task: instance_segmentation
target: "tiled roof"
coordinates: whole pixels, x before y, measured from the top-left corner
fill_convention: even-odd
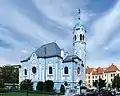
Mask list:
[[[86,73],[91,73],[92,72],[94,68],[91,68],[87,67],[86,69]]]
[[[92,71],[92,75],[100,75],[100,74],[113,72],[120,71],[117,67],[118,66],[116,66],[112,63],[109,67],[105,67],[101,68],[102,67],[95,68],[91,68],[87,67],[86,69],[86,73],[91,73]]]
[[[117,67],[117,65],[116,67],[113,63],[107,68],[106,69],[104,72],[107,73],[111,72],[115,72],[119,70]]]
[[[76,62],[75,59],[77,59],[81,61],[81,60],[78,56],[74,55],[68,55],[63,61],[63,63],[68,62]]]
[[[46,44],[43,45],[35,51],[35,52],[37,56],[37,58],[43,58],[56,57],[61,57],[61,50],[58,45],[54,42]],[[25,62],[29,60],[30,58],[29,56],[28,58],[20,62]]]
[[[46,57],[57,56],[61,56],[61,50],[58,45],[54,42],[50,43],[49,43],[42,46],[35,51],[36,55],[39,57]]]
[[[97,69],[93,70],[92,75],[97,75],[105,73],[104,72],[103,68],[98,67]]]

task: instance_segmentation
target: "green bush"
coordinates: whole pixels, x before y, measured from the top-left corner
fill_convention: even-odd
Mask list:
[[[6,90],[4,88],[0,88],[0,93],[4,92]]]
[[[37,83],[36,89],[39,91],[44,91],[44,82],[40,81]]]
[[[65,88],[63,84],[61,84],[60,91],[61,94],[65,94]]]
[[[33,90],[33,82],[30,81],[32,80],[26,79],[24,80],[20,83],[20,90],[24,91],[25,90]]]
[[[0,81],[0,88],[4,88],[4,83],[1,83]]]
[[[13,90],[17,90],[17,87],[14,85],[12,85],[11,89]]]
[[[48,81],[45,81],[44,86],[45,89],[43,89],[47,92],[52,92],[53,91],[54,83],[54,82],[50,80],[46,80]]]

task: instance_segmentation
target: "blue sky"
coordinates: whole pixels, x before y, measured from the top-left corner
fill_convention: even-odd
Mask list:
[[[13,64],[19,64],[19,61],[24,59],[28,57],[29,55],[43,44],[55,41],[60,47],[60,48],[64,48],[66,50],[70,53],[72,52],[72,29],[76,21],[77,17],[77,12],[80,7],[81,11],[81,19],[84,23],[87,29],[87,65],[90,66],[94,67],[99,66],[106,66],[111,64],[112,63],[116,63],[114,64],[119,65],[120,61],[120,49],[119,47],[120,43],[120,38],[119,40],[120,34],[120,11],[119,13],[120,7],[120,0],[0,0],[0,65]]]

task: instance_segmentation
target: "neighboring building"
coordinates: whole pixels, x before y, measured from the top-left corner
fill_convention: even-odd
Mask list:
[[[119,74],[120,74],[120,70],[117,68],[118,67],[113,64],[110,64],[112,65],[107,68],[106,69],[104,72],[104,79],[106,80],[107,84],[111,84],[111,83],[116,75]]]
[[[92,72],[94,68],[91,68],[87,67],[86,70],[86,86],[89,88],[93,87],[92,86]]]
[[[86,30],[80,19],[80,11],[79,11],[77,23],[76,23],[74,28],[73,29],[73,55],[69,55],[65,57],[64,56],[64,51],[60,49],[60,47],[54,42],[46,44],[37,49],[36,51],[32,53],[30,57],[22,61],[21,62],[21,68],[19,68],[19,83],[25,79],[31,79],[33,83],[34,90],[36,90],[36,86],[38,81],[43,81],[43,82],[47,80],[53,80],[54,84],[55,84],[54,88],[57,90],[59,90],[61,84],[62,84],[66,81],[68,82],[71,88],[75,88],[77,82],[78,84],[79,80],[82,80],[84,85],[85,85],[85,78],[86,58],[86,44],[85,39],[86,35]]]
[[[109,67],[103,68],[97,67],[99,68],[91,68],[87,67],[86,70],[86,84],[88,88],[94,87],[93,86],[93,81],[94,83],[96,79],[97,80],[100,78],[106,81],[107,85],[110,84],[112,84],[112,82],[114,78],[117,74],[120,74],[120,70],[117,68],[118,67],[113,64],[112,63]]]

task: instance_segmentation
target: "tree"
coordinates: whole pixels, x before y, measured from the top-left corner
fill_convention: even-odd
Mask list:
[[[63,84],[61,84],[60,91],[61,93],[65,94],[65,88]]]
[[[96,87],[98,87],[98,80],[95,80],[95,82],[93,82],[93,86]]]
[[[53,81],[49,80],[47,80],[47,82],[46,80],[44,84],[46,85],[44,85],[46,93],[47,92],[52,92],[53,91],[54,83]]]
[[[18,83],[19,79],[19,72],[18,68],[16,68],[13,66],[4,66],[2,67],[1,68],[1,72],[0,77],[2,77],[3,81],[3,83]]]
[[[100,79],[95,81],[94,83],[93,81],[93,86],[100,88],[99,89],[99,90],[103,88],[104,87],[106,87],[106,83],[104,79],[103,81],[100,77]]]
[[[37,83],[37,85],[36,89],[40,91],[44,91],[44,82],[40,81]]]
[[[20,89],[23,90],[28,91],[29,90],[33,90],[33,82],[30,81],[32,80],[27,79],[23,80],[20,84]]]
[[[114,78],[112,82],[112,87],[117,89],[119,92],[120,84],[120,78],[118,73]]]
[[[4,88],[4,83],[1,83],[0,81],[0,88]]]

